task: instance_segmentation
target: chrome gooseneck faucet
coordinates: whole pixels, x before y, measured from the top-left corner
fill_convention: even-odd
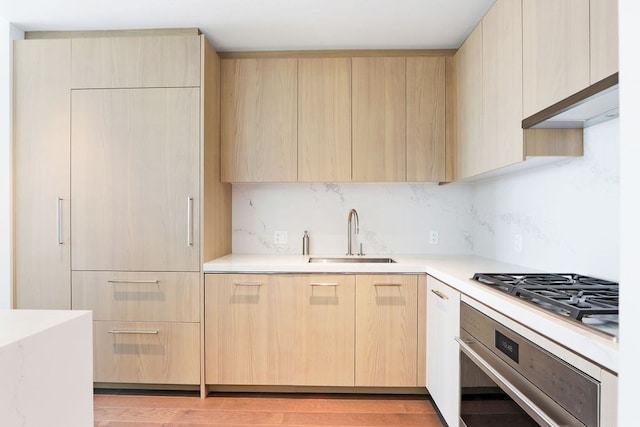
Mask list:
[[[348,215],[348,249],[346,255],[349,256],[354,255],[352,251],[352,219],[355,218],[355,234],[359,234],[359,220],[357,211],[355,209],[351,209]]]

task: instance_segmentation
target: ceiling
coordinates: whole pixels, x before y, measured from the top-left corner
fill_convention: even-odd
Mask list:
[[[457,49],[495,0],[111,0],[107,1],[87,0],[0,0],[0,16],[23,31],[144,29],[199,27],[215,48],[221,51],[274,50],[359,49]]]

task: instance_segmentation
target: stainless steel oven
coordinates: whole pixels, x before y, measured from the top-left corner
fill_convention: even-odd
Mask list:
[[[458,340],[460,348],[461,380],[460,388],[461,402],[461,426],[473,427],[482,426],[584,426],[591,427],[600,426],[600,383],[594,379],[467,304],[462,302],[460,314],[460,336]]]

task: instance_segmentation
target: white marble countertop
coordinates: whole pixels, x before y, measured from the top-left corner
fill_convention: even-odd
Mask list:
[[[397,263],[308,263],[309,256],[296,255],[231,254],[203,264],[205,273],[426,273],[457,289],[462,293],[478,301],[567,348],[614,372],[618,372],[618,354],[619,344],[611,338],[594,333],[583,327],[559,319],[557,315],[550,313],[471,280],[474,273],[492,273],[507,272],[516,273],[535,272],[533,269],[470,255],[390,255]],[[345,257],[341,255],[311,255],[317,257]]]
[[[92,311],[76,310],[21,310],[0,310],[0,398],[0,424],[4,426],[38,427],[43,426],[84,427],[93,425],[93,374]]]
[[[0,348],[1,348],[70,320],[85,316],[90,312],[82,310],[16,310],[4,309],[0,311]]]

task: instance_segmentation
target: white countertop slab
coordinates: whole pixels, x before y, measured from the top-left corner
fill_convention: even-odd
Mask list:
[[[471,280],[474,273],[519,273],[536,272],[537,270],[471,255],[390,255],[397,263],[308,263],[309,256],[295,255],[231,254],[203,264],[205,273],[426,273],[444,282],[470,297],[551,340],[613,372],[618,372],[618,356],[619,344],[614,339],[591,331],[582,326],[561,320],[558,315],[547,312],[530,304]],[[344,255],[325,254],[312,257],[344,257]],[[370,256],[381,257],[385,255]]]
[[[0,311],[0,348],[51,328],[55,326],[80,317],[87,316],[88,311],[54,310],[12,310],[6,309]]]
[[[0,425],[31,427],[49,426],[54,427],[85,427],[93,424],[93,374],[92,311],[44,310],[0,310]]]

